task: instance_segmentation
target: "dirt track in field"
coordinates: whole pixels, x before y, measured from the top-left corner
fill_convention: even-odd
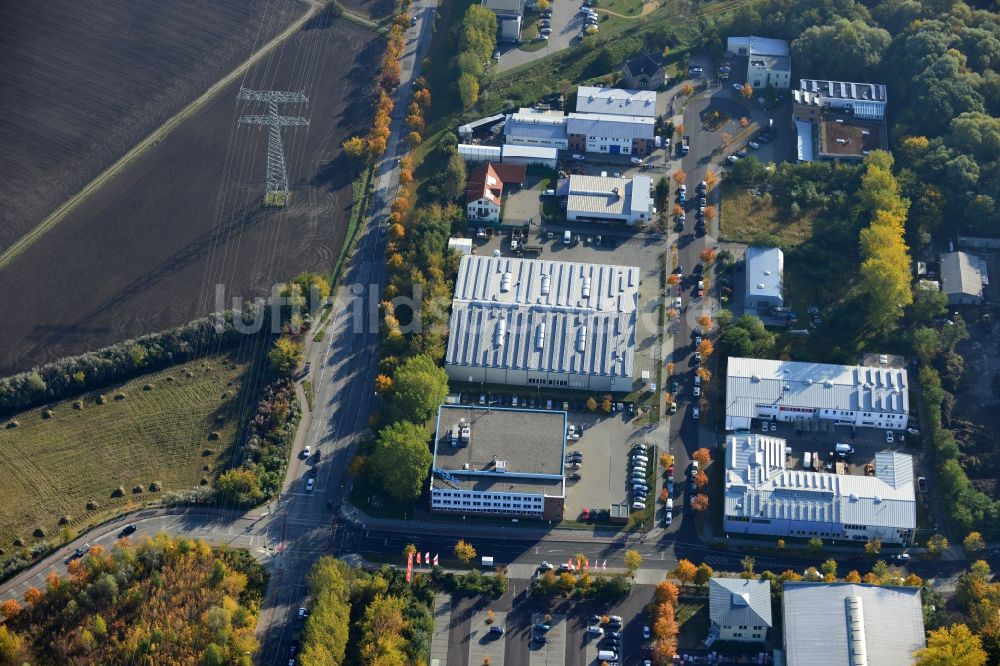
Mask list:
[[[282,30],[294,17],[306,11],[307,5],[297,0],[221,0],[209,3],[198,0],[133,0],[129,2],[93,0],[54,0],[44,3],[0,3],[0,63],[0,112],[4,118],[0,131],[0,249],[5,248],[79,190],[156,127]]]
[[[262,295],[274,282],[306,269],[327,269],[338,254],[351,204],[350,173],[339,148],[343,138],[365,130],[371,118],[370,86],[383,44],[375,35],[348,22],[314,16],[298,34],[251,69],[241,85],[257,89],[303,90],[312,102],[303,108],[285,107],[280,112],[309,118],[309,129],[291,129],[284,132],[293,199],[286,209],[261,209],[267,145],[267,130],[237,126],[238,115],[263,112],[263,107],[235,102],[239,81],[199,110],[160,143],[150,148],[114,180],[78,206],[59,225],[0,272],[0,372],[5,373],[179,323],[214,309],[215,284],[225,284],[227,295]]]

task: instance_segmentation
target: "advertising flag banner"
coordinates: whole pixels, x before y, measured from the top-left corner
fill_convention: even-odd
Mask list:
[[[438,566],[439,564],[439,554],[435,554],[434,558],[433,559],[433,564],[434,566]]]
[[[410,582],[412,578],[413,560],[413,553],[407,553],[407,560],[406,581]]]
[[[419,565],[422,563],[421,557],[421,553],[417,551],[416,556],[416,564]]]

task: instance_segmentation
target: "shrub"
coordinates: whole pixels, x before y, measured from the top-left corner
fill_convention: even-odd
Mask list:
[[[49,409],[46,409],[41,412],[42,419],[51,419],[54,415],[53,411]]]
[[[99,405],[103,405],[107,403],[107,397],[103,394],[99,394],[96,399],[96,403]]]
[[[122,392],[119,392],[114,395],[114,399],[117,401],[121,401],[126,399],[126,395]]]
[[[209,441],[217,441],[219,440],[221,436],[219,432],[217,431],[212,431],[214,432],[209,433],[208,438]]]
[[[10,420],[5,424],[5,428],[8,429],[13,429],[18,428],[20,424],[19,421],[15,420]]]
[[[132,488],[132,493],[135,494],[139,494],[143,492],[145,491],[141,485],[137,485]]]
[[[71,522],[73,518],[69,515],[64,515],[62,516],[61,516],[58,522],[59,525],[65,525]]]
[[[147,383],[143,385],[143,391],[149,391],[153,390],[153,385]]]
[[[199,481],[199,485],[204,486],[209,484],[209,480],[205,477],[202,477]]]
[[[123,486],[119,486],[111,493],[111,497],[117,498],[125,496],[125,490]]]
[[[89,500],[86,505],[86,509],[89,511],[93,511],[98,509],[99,508],[99,504],[95,501],[93,500]]]
[[[204,449],[202,453],[202,457],[209,457],[213,455],[214,455],[214,450],[209,448],[210,449]]]
[[[45,538],[46,534],[45,530],[40,527],[36,527],[33,531],[33,535],[37,538]]]
[[[75,400],[72,404],[73,409],[78,410],[83,410],[84,406],[84,404],[82,400]]]
[[[23,538],[19,536],[13,540],[13,545],[17,547],[22,548],[25,546],[25,542]]]
[[[149,490],[152,492],[158,492],[162,489],[162,485],[160,481],[153,481],[149,486]]]

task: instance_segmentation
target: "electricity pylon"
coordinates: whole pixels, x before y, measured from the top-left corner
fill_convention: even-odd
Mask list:
[[[282,116],[278,114],[278,104],[301,103],[308,103],[308,98],[302,93],[275,91],[257,91],[241,88],[237,99],[244,100],[267,102],[267,115],[245,115],[238,118],[239,123],[269,127],[268,155],[266,177],[266,187],[263,202],[265,206],[284,207],[289,199],[287,169],[281,134],[281,127],[309,126],[309,122],[304,117]]]

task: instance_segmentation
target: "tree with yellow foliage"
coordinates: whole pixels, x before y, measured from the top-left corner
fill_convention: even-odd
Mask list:
[[[683,584],[688,584],[692,583],[697,572],[697,568],[693,563],[686,559],[681,559],[671,573],[676,578]]]
[[[984,666],[988,660],[988,656],[982,647],[982,642],[979,636],[974,635],[965,624],[956,624],[949,627],[944,627],[929,632],[927,640],[927,646],[918,650],[914,653],[916,666]]]

